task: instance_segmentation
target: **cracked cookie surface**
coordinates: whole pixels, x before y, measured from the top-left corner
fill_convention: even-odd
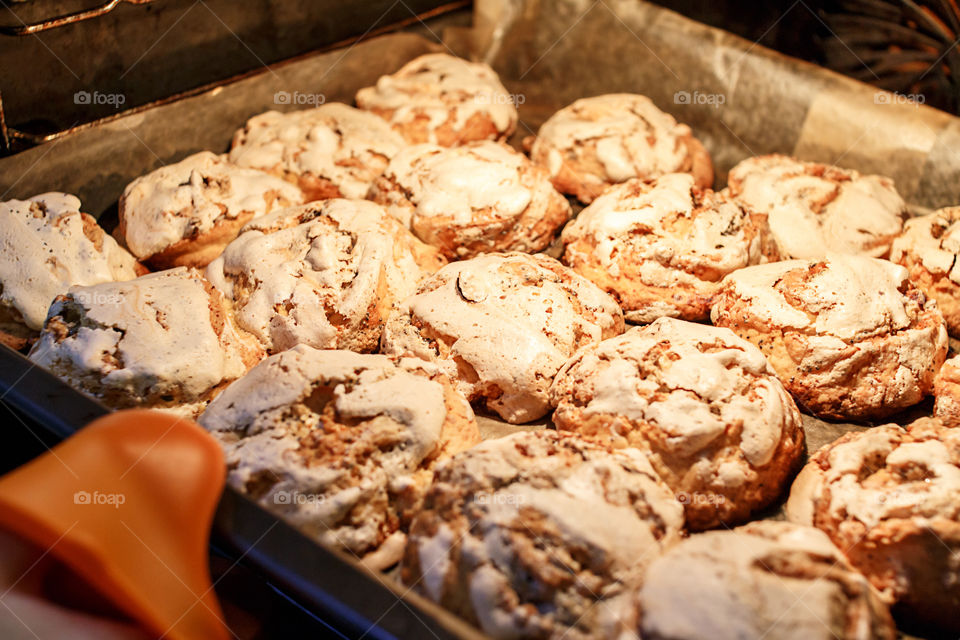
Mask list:
[[[651,464],[684,505],[688,528],[698,530],[741,522],[780,496],[805,449],[800,413],[759,349],[729,330],[664,318],[644,328],[634,327],[622,335],[583,348],[559,371],[551,390],[551,401],[557,408],[552,419],[558,429],[598,440],[616,447],[635,447],[647,453]]]
[[[473,62],[442,53],[432,53],[415,58],[393,74],[381,76],[374,86],[361,89],[356,93],[356,102],[359,108],[370,111],[385,119],[409,144],[432,143],[447,147],[456,146],[479,140],[505,140],[516,128],[518,118],[514,96],[508,93],[491,67],[487,64]]]
[[[570,434],[542,431],[519,433],[483,443],[439,466],[422,508],[414,520],[401,569],[403,582],[497,638],[568,638],[572,640],[622,637],[634,624],[631,597],[651,560],[678,539],[683,525],[683,509],[650,466],[644,455],[635,449],[612,450]]]
[[[825,534],[815,528],[774,521],[757,521],[729,531],[718,531],[694,535],[678,544],[652,563],[639,594],[641,637],[651,640],[718,640],[752,638],[779,640],[894,640],[898,635],[887,607],[863,575],[854,569]]]
[[[945,631],[960,632],[960,510],[960,429],[950,428],[935,418],[922,418],[905,427],[891,424],[845,435],[814,454],[795,482],[786,508],[789,520],[814,526],[826,532],[856,568],[866,575],[887,601],[894,604],[894,614],[919,623],[938,625]]]
[[[447,265],[421,283],[416,293],[404,300],[391,315],[384,328],[381,347],[384,353],[413,355],[439,364],[469,400],[481,402],[508,422],[516,424],[538,419],[549,411],[549,387],[560,368],[578,348],[623,332],[623,314],[613,299],[590,282],[547,256],[515,253],[485,255]]]
[[[933,378],[947,355],[947,330],[937,306],[909,281],[906,268],[883,260],[860,256],[833,254],[823,261],[785,261],[741,269],[726,277],[710,314],[714,324],[728,328],[759,347],[802,410],[828,418],[863,420],[882,417],[915,404],[932,391]]]
[[[223,386],[242,375],[264,356],[264,352],[254,337],[236,326],[228,301],[195,270],[182,267],[143,276],[134,280],[72,288],[53,303],[40,338],[30,352],[30,359],[112,408],[143,407],[165,409],[189,416],[195,416]]]
[[[217,437],[226,452],[229,483],[319,541],[351,552],[373,568],[383,569],[397,562],[403,550],[406,526],[430,480],[434,464],[480,442],[479,432],[470,406],[432,365],[416,359],[393,359],[380,355],[316,349],[303,345],[267,358],[220,394],[201,416],[200,423]]]
[[[611,188],[580,212],[576,219],[565,227],[561,237],[564,245],[563,262],[617,298],[628,322],[647,323],[664,316],[692,320],[707,320],[712,298],[724,276],[738,269],[778,258],[764,215],[746,212],[725,193],[698,188],[690,174],[668,174],[650,181],[633,179]]]
[[[714,173],[709,154],[687,125],[680,124],[670,115],[657,108],[649,98],[634,94],[607,94],[578,100],[554,114],[541,127],[530,148],[531,159],[548,170],[558,191],[575,196],[581,202],[590,203],[608,187],[632,178],[649,179],[676,172],[691,173],[700,188],[712,187]]]

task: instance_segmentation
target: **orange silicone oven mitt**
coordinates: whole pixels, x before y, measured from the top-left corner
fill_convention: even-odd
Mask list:
[[[228,633],[211,583],[208,565],[208,543],[213,514],[224,484],[225,469],[222,451],[214,439],[193,421],[154,411],[134,410],[117,412],[96,421],[43,455],[0,479],[0,526],[49,553],[151,635],[175,640],[228,638]]]

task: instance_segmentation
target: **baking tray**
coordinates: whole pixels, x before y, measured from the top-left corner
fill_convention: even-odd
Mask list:
[[[77,193],[87,210],[109,226],[118,195],[129,180],[202,149],[226,151],[233,132],[249,117],[265,110],[291,108],[273,101],[276,91],[322,92],[325,100],[351,102],[355,91],[424,52],[445,49],[491,62],[518,103],[522,122],[513,143],[532,133],[555,110],[581,96],[620,91],[649,94],[659,106],[691,125],[713,154],[721,186],[728,168],[748,155],[777,151],[894,176],[908,201],[918,209],[960,203],[960,120],[935,110],[902,102],[854,81],[789,58],[643,2],[608,0],[556,0],[550,3],[514,0],[477,0],[472,29],[448,29],[441,45],[410,33],[390,34],[332,51],[301,57],[202,92],[81,126],[52,142],[0,160],[0,199],[19,198],[54,189]],[[288,594],[351,637],[478,638],[483,636],[460,620],[381,575],[369,572],[345,554],[319,546],[231,489],[226,490],[215,520],[215,542],[256,568]],[[61,438],[106,410],[5,347],[0,349],[0,398]],[[811,450],[859,426],[826,422],[804,416]],[[478,419],[485,438],[519,429],[482,415]],[[723,105],[676,100],[678,92],[724,95]],[[928,402],[899,417],[901,421],[930,410]],[[781,517],[776,504],[764,516]],[[546,421],[519,428],[544,428]]]

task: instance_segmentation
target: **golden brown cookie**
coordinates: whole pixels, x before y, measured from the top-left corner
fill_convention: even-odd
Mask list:
[[[727,330],[663,317],[647,327],[633,327],[624,334],[581,349],[558,373],[551,390],[551,402],[557,407],[552,420],[557,428],[619,447],[636,447],[646,453],[655,469],[685,507],[688,528],[698,530],[738,523],[779,497],[804,453],[804,435],[796,406],[756,346]]]
[[[116,233],[136,257],[153,267],[161,269],[177,266],[202,268],[219,255],[227,244],[235,238],[245,223],[272,210],[303,202],[303,195],[296,187],[266,173],[233,165],[224,157],[205,151],[188,157],[177,163],[165,166],[135,180],[126,187],[119,201],[119,224]]]
[[[834,254],[821,261],[787,261],[744,268],[726,277],[710,314],[714,324],[727,327],[759,347],[802,410],[828,418],[863,420],[883,417],[916,403],[932,391],[933,378],[947,355],[947,332],[942,316],[934,303],[907,279],[907,269],[886,261],[862,256]]]
[[[729,190],[747,210],[768,215],[770,227],[783,258],[819,259],[831,252],[887,257],[892,241],[900,232],[907,209],[892,180],[882,176],[861,174],[856,171],[819,163],[801,161],[784,155],[767,155],[747,159],[735,166],[728,175]]]
[[[909,219],[904,225],[903,232],[892,242],[890,259],[908,268],[911,281],[927,295],[935,300],[947,323],[948,331],[951,335],[960,335],[960,268],[957,264],[957,258],[960,253],[960,207],[946,207],[928,215]]]
[[[356,95],[357,106],[383,117],[409,144],[432,143],[450,147],[481,140],[505,140],[516,128],[518,116],[513,97],[508,93],[491,67],[487,64],[472,62],[442,53],[433,53],[421,56],[409,62],[394,74],[382,76],[374,86],[361,89]]]
[[[714,175],[710,156],[700,141],[695,138],[688,126],[679,123],[670,115],[659,110],[648,97],[634,94],[608,94],[578,100],[554,114],[543,124],[534,140],[524,142],[529,145],[532,160],[548,169],[555,186],[560,192],[574,196],[584,203],[590,203],[608,187],[632,178],[649,179],[676,172],[691,173],[698,187],[705,188],[712,187]]]
[[[99,226],[94,218],[80,211],[81,201],[73,195],[55,192],[38,195],[24,201],[12,200],[0,203],[0,342],[15,349],[22,349],[35,339],[43,325],[48,309],[56,296],[66,293],[70,286],[133,279],[147,270]]]
[[[895,603],[893,611],[898,618],[941,627],[943,631],[960,632],[960,512],[960,429],[946,427],[938,420],[924,417],[904,428],[893,424],[847,434],[816,452],[794,483],[786,509],[789,520],[822,529],[889,602]]]
[[[265,355],[255,337],[236,326],[229,302],[195,270],[181,267],[140,277],[134,280],[72,288],[53,303],[40,337],[28,355],[31,360],[112,408],[148,407],[169,410],[193,417],[227,384],[242,375]]]
[[[774,521],[757,521],[729,531],[718,531],[691,536],[654,561],[647,572],[639,596],[641,624],[640,635],[647,640],[741,640],[749,637],[770,640],[894,640],[898,634],[886,605],[864,576],[854,569],[824,533],[815,528]]]
[[[418,283],[446,262],[435,249],[420,242],[377,204],[361,200],[331,199],[285,209],[252,222],[207,269],[207,278],[234,302],[238,324],[258,337],[271,354],[301,344],[322,348],[376,351],[384,323],[394,304],[414,292]]]
[[[645,181],[634,179],[612,187],[579,213],[576,219],[565,227],[561,236],[564,245],[563,262],[615,297],[623,309],[627,322],[647,323],[664,316],[692,320],[707,320],[713,297],[722,278],[736,269],[778,258],[765,216],[745,211],[724,193],[697,187],[691,175],[676,173]]]
[[[230,484],[317,540],[351,552],[376,570],[395,564],[403,553],[406,528],[430,481],[434,464],[480,442],[479,432],[470,406],[433,366],[416,359],[392,359],[384,356],[316,349],[303,345],[267,358],[222,393],[203,413],[199,422],[216,436],[225,450]]]
[[[566,199],[553,188],[544,170],[533,164],[522,154],[503,143],[484,141],[448,149],[435,145],[415,145],[402,150],[391,161],[383,176],[376,181],[368,197],[384,205],[423,241],[438,248],[448,259],[462,259],[493,251],[522,251],[530,253],[541,251],[548,246],[559,228],[570,218],[571,208]]]
[[[934,381],[934,394],[935,398],[934,411],[934,416],[942,420],[949,427],[960,427],[960,356],[955,356],[946,360],[940,369]]]
[[[400,573],[405,584],[476,625],[491,638],[591,639],[624,637],[633,623],[632,590],[641,582],[644,570],[656,556],[678,539],[683,523],[683,509],[638,450],[611,450],[567,433],[523,432],[485,442],[457,456],[439,468],[412,526]]]
[[[381,347],[384,354],[413,355],[439,364],[469,400],[481,403],[512,424],[532,421],[546,414],[550,408],[548,393],[551,382],[563,364],[579,348],[623,332],[623,315],[613,299],[588,281],[549,257],[541,255],[509,253],[491,254],[449,264],[421,283],[416,293],[404,300],[389,318],[383,332]]]
[[[385,169],[390,158],[404,146],[404,140],[379,117],[341,103],[328,103],[316,108],[282,113],[271,111],[252,117],[234,136],[228,158],[237,165],[262,170],[299,185],[307,202],[330,198],[364,198],[371,184]]]

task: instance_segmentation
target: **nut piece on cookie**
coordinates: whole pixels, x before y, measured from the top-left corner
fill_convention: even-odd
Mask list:
[[[954,634],[960,631],[960,452],[960,429],[947,427],[937,419],[923,417],[904,428],[893,424],[845,435],[814,454],[793,485],[786,510],[790,521],[815,526],[824,531],[893,606],[894,615],[906,621],[937,626]]]
[[[524,432],[484,442],[438,468],[421,510],[413,520],[400,574],[406,584],[477,626],[492,638],[542,638],[578,640],[628,637],[634,624],[632,598],[645,569],[655,557],[679,539],[684,511],[641,452],[634,449],[612,450],[569,434],[542,431]]]
[[[317,108],[283,113],[271,111],[253,117],[234,135],[229,156],[231,161],[241,166],[259,169],[281,177],[300,186],[307,201],[335,198],[364,198],[372,183],[385,169],[389,160],[404,146],[404,140],[379,117],[341,103],[327,103]]]
[[[710,188],[714,178],[712,162],[707,151],[686,125],[678,124],[672,116],[659,110],[648,97],[632,94],[607,94],[578,100],[554,114],[541,127],[530,149],[532,161],[548,169],[555,186],[560,192],[572,195],[584,203],[590,203],[609,186],[634,178],[649,179],[676,172],[692,174],[697,187]]]
[[[376,351],[384,322],[395,303],[413,293],[419,281],[446,263],[435,249],[420,242],[377,204],[360,200],[332,199],[284,209],[252,222],[207,269],[207,278],[234,302],[238,324],[255,335],[270,352],[279,352],[300,343],[319,348]]]
[[[934,394],[935,398],[934,411],[934,416],[942,420],[945,425],[952,427],[960,427],[960,356],[955,356],[945,361],[934,381]]]
[[[624,326],[622,312],[614,300],[593,284],[549,257],[519,253],[491,254],[449,264],[421,283],[416,293],[402,302],[389,318],[383,332],[381,345],[383,353],[414,356],[438,363],[470,401],[478,401],[510,423],[517,424],[538,419],[550,410],[548,392],[553,379],[568,358],[582,347],[622,333]]]
[[[502,143],[485,141],[454,148],[446,148],[435,145],[417,145],[404,149],[393,158],[384,174],[374,184],[368,197],[385,206],[423,241],[438,248],[448,259],[470,258],[482,253],[504,251],[538,252],[548,247],[557,230],[571,217],[571,208],[566,198],[556,191],[542,168],[533,164],[521,153]]]
[[[768,215],[770,228],[783,258],[819,259],[831,252],[867,255],[878,258],[887,256],[893,239],[900,233],[908,208],[890,178],[876,175],[862,175],[856,171],[818,163],[801,161],[784,155],[767,155],[746,159],[731,169],[728,178],[729,190],[747,210]]]
[[[801,409],[819,416],[838,419],[866,420],[886,416],[917,403],[932,390],[934,377],[947,353],[947,331],[941,314],[934,303],[909,281],[906,268],[886,261],[860,256],[833,254],[823,261],[786,261],[744,268],[726,277],[710,314],[714,324],[728,328],[759,347]]]
[[[442,53],[421,55],[393,74],[380,77],[375,86],[363,88],[355,96],[359,108],[372,112],[383,118],[410,144],[432,143],[450,147],[478,140],[504,140],[515,131],[518,120],[514,97],[505,89],[494,70],[488,64],[472,62]]]
[[[0,202],[0,330],[0,342],[16,349],[24,348],[36,337],[56,296],[63,294],[72,286],[133,279],[146,270],[110,236],[106,234],[93,217],[80,211],[81,201],[73,195],[53,192],[35,196],[24,201],[14,200]]]
[[[638,599],[640,610],[640,635],[647,640],[739,640],[750,637],[771,640],[894,640],[898,634],[886,605],[867,580],[851,566],[826,535],[815,528],[774,521],[757,521],[732,530],[693,535],[655,560],[646,573]]]
[[[565,247],[562,261],[619,300],[627,322],[648,323],[660,317],[676,317],[686,320],[708,319],[711,301],[721,279],[737,269],[778,258],[765,216],[748,212],[735,203],[726,193],[699,188],[690,174],[666,174],[650,181],[634,179],[610,188],[585,209],[564,229],[561,237]]]
[[[236,326],[228,301],[195,270],[181,267],[140,277],[134,280],[72,288],[53,303],[39,340],[34,345],[28,357],[73,386],[113,408],[145,407],[169,410],[182,415],[195,416],[222,387],[242,375],[265,355],[256,338]]]
[[[688,529],[697,530],[738,523],[779,497],[805,451],[800,412],[756,346],[727,330],[663,317],[645,328],[635,327],[618,336],[580,350],[558,373],[551,390],[551,400],[557,407],[553,420],[558,429],[602,441],[616,447],[635,447],[645,452],[655,470],[685,506]]]
[[[910,278],[927,296],[937,301],[938,307],[943,314],[950,334],[960,336],[960,266],[957,259],[960,254],[960,207],[946,207],[928,215],[909,219],[904,225],[902,234],[892,242],[890,260],[908,268]]]
[[[119,201],[119,223],[117,234],[136,257],[153,267],[161,269],[175,266],[204,267],[219,254],[247,222],[272,210],[303,202],[303,196],[295,186],[267,173],[235,166],[223,157],[204,150],[177,163],[165,166],[135,180],[126,187]]]
[[[434,367],[417,359],[392,359],[385,356],[339,351],[322,351],[301,345],[267,358],[218,396],[198,421],[216,436],[225,450],[230,484],[312,537],[362,558],[367,565],[380,570],[397,563],[403,552],[406,528],[430,481],[434,464],[480,442],[480,435],[471,408]]]

